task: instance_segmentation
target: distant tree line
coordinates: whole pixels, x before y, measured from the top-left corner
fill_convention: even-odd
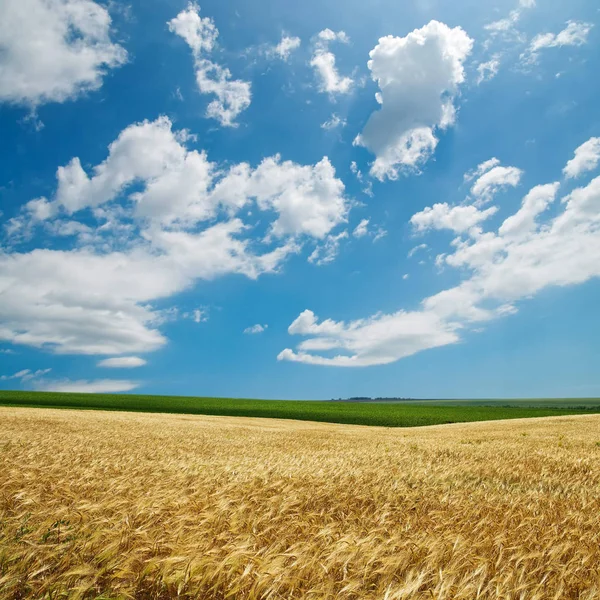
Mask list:
[[[353,402],[370,401],[408,401],[413,399],[409,397],[374,397],[358,396],[353,397],[345,398],[332,398],[331,401]]]

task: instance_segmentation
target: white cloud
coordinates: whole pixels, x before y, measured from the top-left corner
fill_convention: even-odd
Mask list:
[[[496,193],[508,187],[516,187],[519,183],[522,177],[523,171],[515,167],[506,167],[500,166],[498,159],[493,158],[480,164],[474,172],[465,175],[465,181],[469,181],[475,177],[477,177],[470,190],[473,197],[478,205],[486,204],[492,200]]]
[[[193,320],[197,324],[209,321],[209,311],[207,307],[200,307],[193,310],[181,313],[181,318]],[[169,311],[173,320],[177,319],[180,314],[178,308],[174,307],[170,307]]]
[[[536,223],[536,219],[555,199],[559,187],[559,183],[553,183],[537,186],[532,188],[522,201],[522,205],[518,212],[506,219],[499,229],[499,235],[505,238],[521,238],[525,236],[535,229]]]
[[[510,12],[508,17],[501,19],[485,25],[484,28],[492,34],[492,35],[505,34],[514,28],[517,23],[520,19],[521,15],[521,11],[519,9],[515,9]]]
[[[271,234],[277,237],[289,235],[295,236],[305,234],[322,240],[336,226],[346,221],[350,203],[343,197],[344,183],[335,177],[335,170],[326,156],[315,165],[302,166],[290,161],[281,162],[279,155],[264,160],[253,172],[247,171],[241,176],[236,172],[229,176],[222,182],[225,186],[229,184],[228,177],[233,176],[231,184],[236,186],[237,192],[247,198],[255,198],[260,210],[274,210],[279,216],[272,225]]]
[[[345,221],[350,204],[344,197],[344,185],[335,175],[335,170],[326,156],[314,165],[303,166],[289,161],[282,161],[279,155],[264,159],[255,170],[246,163],[235,164],[225,171],[209,161],[206,153],[187,149],[188,131],[173,132],[171,121],[164,116],[152,122],[145,121],[128,126],[109,147],[108,159],[93,168],[93,174],[90,178],[83,169],[79,157],[57,171],[58,187],[52,203],[42,198],[47,215],[56,215],[60,208],[71,214],[87,207],[95,207],[115,200],[133,184],[142,184],[140,189],[129,196],[136,218],[150,221],[156,225],[187,227],[209,220],[221,213],[232,215],[255,199],[261,211],[275,211],[280,216],[272,225],[272,233],[277,236],[308,234],[321,239],[335,226]]]
[[[310,63],[314,70],[319,80],[319,88],[321,92],[332,94],[346,94],[350,92],[354,83],[353,78],[346,76],[341,76],[337,69],[335,56],[329,49],[329,43],[336,41],[344,43],[349,43],[349,38],[343,31],[335,32],[329,29],[325,29],[318,34],[314,43],[313,54]]]
[[[208,17],[202,18],[199,13],[200,8],[197,4],[189,3],[187,9],[181,12],[167,23],[170,31],[180,36],[190,47],[195,55],[199,55],[203,52],[211,53],[215,46],[219,33],[212,19]]]
[[[36,379],[37,379],[48,373],[53,369],[47,368],[45,369],[40,369],[33,371],[30,369],[24,369],[17,372],[10,376],[4,375],[0,376],[0,380],[12,380],[19,379],[22,383]]]
[[[480,176],[494,167],[500,165],[500,160],[494,157],[490,159],[481,163],[474,169],[464,174],[464,181],[467,182],[471,181],[475,178]]]
[[[346,221],[350,203],[344,197],[344,186],[326,156],[314,165],[300,165],[276,156],[266,159],[254,169],[244,162],[226,169],[209,161],[205,153],[187,149],[192,136],[186,131],[173,132],[171,122],[163,116],[155,121],[131,125],[109,146],[108,157],[88,175],[77,158],[58,170],[58,187],[52,200],[44,200],[41,225],[53,236],[62,236],[66,229],[77,233],[78,213],[88,222],[95,220],[94,227],[68,239],[60,237],[59,249],[45,248],[22,252],[0,249],[0,340],[66,353],[115,355],[151,352],[167,342],[160,330],[166,313],[154,305],[200,282],[229,274],[237,274],[254,279],[265,273],[276,273],[289,255],[300,251],[307,237],[325,241],[334,227]],[[235,215],[250,205],[268,229],[268,235],[254,240],[252,228]],[[33,223],[29,203],[19,218],[29,224]],[[187,317],[203,320],[203,312]],[[69,222],[62,219],[64,212],[72,216]],[[134,183],[136,192],[126,195]]]
[[[391,36],[381,38],[375,48],[371,50],[368,64],[373,80],[378,83],[380,90],[375,96],[381,108],[371,115],[363,131],[355,140],[355,144],[364,146],[377,156],[371,167],[371,175],[381,180],[387,178],[396,179],[402,170],[417,170],[431,156],[438,142],[436,132],[454,124],[456,116],[454,102],[459,86],[464,80],[463,64],[471,50],[474,41],[459,27],[451,28],[437,21],[432,21],[420,29],[416,29],[403,38]]]
[[[140,216],[148,216],[165,210],[167,192],[165,188],[172,184],[176,193],[169,189],[168,196],[178,203],[169,213],[184,214],[192,203],[198,212],[198,198],[209,175],[210,168],[205,155],[194,151],[187,152],[183,141],[172,130],[171,120],[160,116],[157,120],[133,124],[124,129],[110,145],[108,159],[94,167],[94,175],[90,178],[83,169],[79,158],[73,158],[66,166],[57,168],[58,187],[55,202],[70,214],[88,206],[93,207],[113,200],[127,187],[136,182],[148,182],[147,188],[133,197],[137,205],[136,210]],[[192,190],[180,189],[187,183]],[[209,213],[211,208],[205,208]]]
[[[358,167],[356,162],[352,161],[350,165],[351,172],[355,175],[357,180],[362,183],[364,183],[364,177],[362,171]],[[362,189],[362,193],[363,193],[373,199],[374,195],[372,188],[373,182],[369,180]]]
[[[549,33],[540,34],[533,38],[527,51],[520,56],[525,63],[530,64],[537,62],[541,50],[555,47],[570,46],[579,46],[584,45],[593,26],[591,23],[572,21],[568,21],[566,27],[557,34]]]
[[[595,169],[600,162],[600,137],[592,137],[581,145],[575,150],[574,158],[568,161],[563,171],[564,175],[568,178],[576,178],[587,172]]]
[[[119,357],[109,358],[99,361],[97,364],[98,367],[109,368],[134,368],[143,366],[147,364],[147,361],[145,359],[135,356],[123,356]]]
[[[330,130],[334,129],[338,127],[345,127],[347,123],[346,119],[340,117],[334,113],[330,119],[321,124],[321,128],[326,130]]]
[[[278,44],[267,48],[265,52],[266,56],[270,58],[277,58],[287,62],[292,52],[300,47],[301,43],[301,39],[299,37],[282,34],[282,38]]]
[[[480,63],[477,68],[478,76],[477,81],[477,85],[479,85],[483,82],[488,81],[494,78],[498,71],[500,63],[500,56],[496,54],[488,61]]]
[[[53,381],[45,381],[36,386],[36,390],[70,393],[110,393],[127,392],[139,387],[140,383],[126,380],[114,380],[110,379],[92,380],[75,380],[64,379]]]
[[[422,243],[414,247],[408,252],[407,257],[410,258],[415,255],[418,251],[422,250],[426,250],[429,246],[425,243]]]
[[[127,53],[121,46],[112,42],[110,36],[111,18],[104,7],[90,0],[3,0],[0,6],[0,101],[26,105],[34,107],[47,102],[62,102],[101,87],[103,79],[108,69],[118,67],[127,61]]]
[[[263,333],[268,327],[267,323],[263,325],[259,324],[255,324],[255,325],[249,327],[245,329],[243,333],[246,334],[258,334]]]
[[[327,236],[322,244],[317,245],[317,246],[308,258],[309,262],[313,263],[319,266],[333,262],[338,255],[341,240],[348,239],[348,234],[345,230],[337,235],[331,234]]]
[[[356,162],[352,161],[350,165],[351,172],[355,175],[358,181],[362,182],[363,180],[363,175],[361,171],[358,167]]]
[[[208,316],[204,310],[200,309],[195,309],[193,312],[193,317],[194,322],[199,323],[208,321]]]
[[[379,227],[375,233],[373,240],[374,243],[387,236],[387,231],[381,227]]]
[[[190,47],[194,56],[197,86],[202,94],[214,94],[217,98],[208,104],[206,117],[217,119],[224,126],[237,127],[235,120],[240,113],[249,107],[251,100],[251,87],[249,82],[233,79],[230,70],[208,59],[205,55],[211,53],[214,48],[219,32],[211,18],[200,18],[198,5],[190,3],[187,9],[181,12],[168,22],[169,30],[183,38]]]
[[[362,219],[360,222],[353,231],[353,236],[359,238],[365,236],[368,232],[369,219]]]
[[[438,203],[431,207],[427,207],[422,211],[413,215],[409,221],[417,231],[422,232],[431,229],[438,229],[436,230],[448,229],[458,233],[463,233],[468,231],[493,215],[497,212],[497,207],[493,206],[485,210],[480,210],[472,205],[451,207],[446,203]]]
[[[458,341],[458,335],[431,312],[408,312],[400,311],[391,315],[377,315],[368,319],[353,321],[348,323],[326,320],[319,323],[313,312],[305,309],[288,329],[289,334],[314,336],[299,344],[298,353],[286,348],[279,354],[278,359],[321,365],[344,366],[366,366],[390,363],[426,348],[441,346]],[[312,353],[339,349],[345,353],[328,357]]]
[[[309,336],[295,351],[288,348],[280,352],[279,359],[315,364],[342,366],[363,366],[389,363],[423,350],[459,342],[463,332],[481,328],[482,323],[512,314],[517,310],[516,303],[532,297],[546,288],[576,285],[600,276],[600,176],[586,186],[575,189],[561,200],[561,210],[543,222],[542,215],[555,200],[559,186],[557,182],[534,187],[526,195],[519,210],[504,221],[496,232],[490,231],[472,237],[458,238],[452,242],[452,253],[440,255],[440,263],[459,268],[464,275],[462,282],[423,300],[417,310],[375,315],[371,317],[348,322],[337,322],[330,319],[319,322],[313,312],[306,309],[289,327],[289,334]]]
[[[520,0],[517,8],[512,10],[507,17],[485,25],[484,28],[493,36],[500,35],[507,36],[513,33],[516,26],[523,14],[523,9],[527,9],[535,7],[536,3],[535,0]]]

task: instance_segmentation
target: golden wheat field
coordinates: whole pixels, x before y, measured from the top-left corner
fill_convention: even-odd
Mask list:
[[[0,408],[0,598],[65,598],[400,599],[600,599],[600,416],[582,416],[392,429],[241,418]]]

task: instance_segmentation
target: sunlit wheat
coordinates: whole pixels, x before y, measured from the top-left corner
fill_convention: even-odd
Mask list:
[[[0,408],[0,598],[157,598],[280,599],[287,598],[396,599],[596,599],[600,592],[600,415],[438,426],[418,429],[392,429],[239,418]]]

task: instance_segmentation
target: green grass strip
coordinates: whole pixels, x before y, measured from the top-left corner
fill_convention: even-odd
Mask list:
[[[568,400],[579,407],[488,406],[480,404],[481,400],[469,405],[447,406],[441,401],[425,401],[421,403],[359,403],[337,402],[258,400],[251,399],[105,394],[91,394],[39,392],[0,391],[0,405],[25,407],[108,410],[162,413],[191,414],[256,417],[393,427],[407,427],[464,422],[581,414],[600,413],[600,404],[596,401],[582,404],[580,399]]]

